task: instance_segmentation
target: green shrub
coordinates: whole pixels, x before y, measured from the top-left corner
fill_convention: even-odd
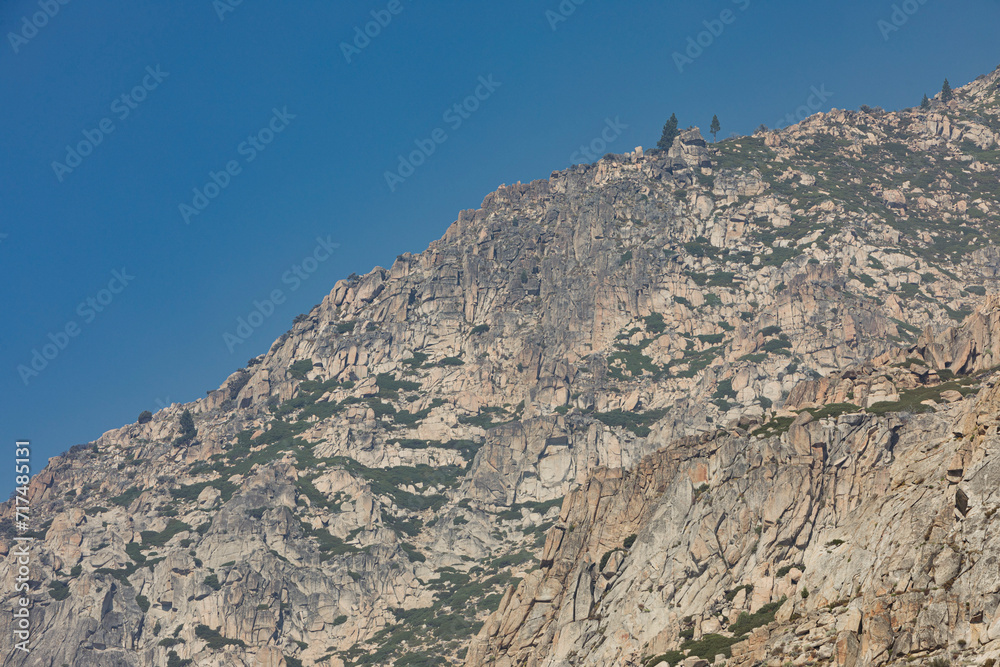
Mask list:
[[[423,366],[423,365],[429,358],[427,354],[419,352],[414,352],[411,358],[401,361],[400,363],[415,369]]]
[[[731,272],[720,271],[710,276],[707,281],[707,286],[718,286],[727,287],[732,286],[735,274]]]
[[[179,420],[179,429],[180,433],[174,443],[176,445],[181,446],[189,444],[194,440],[197,434],[197,430],[192,416],[189,410],[185,409]]]
[[[861,411],[859,407],[850,403],[837,403],[825,405],[820,408],[806,410],[816,419],[820,419],[829,417],[835,418],[843,414],[854,413]]]
[[[753,584],[744,584],[746,585],[739,586],[733,589],[727,590],[725,591],[724,596],[727,601],[731,602],[735,599],[739,592],[745,590],[748,597],[752,593],[753,589]]]
[[[445,357],[440,360],[437,365],[442,367],[455,366],[461,366],[465,364],[463,360],[458,357],[452,357]]]
[[[222,585],[219,580],[217,574],[213,573],[205,577],[204,584],[206,585],[215,591],[219,591],[221,589]]]
[[[765,342],[761,349],[766,353],[776,352],[787,349],[791,349],[792,345],[788,340],[777,339],[773,339]]]
[[[136,595],[136,601],[139,607],[144,613],[148,611],[150,607],[150,603],[147,597],[142,595]]]
[[[252,375],[249,371],[244,369],[239,372],[236,376],[229,384],[229,398],[234,399],[238,396],[239,392],[244,388],[249,381]]]
[[[190,659],[181,659],[175,650],[168,653],[167,667],[187,667],[194,662]]]
[[[67,584],[58,580],[54,580],[49,583],[49,595],[55,600],[59,601],[64,600],[69,597],[70,591]]]
[[[231,639],[223,637],[219,632],[204,625],[197,625],[195,631],[196,637],[205,641],[209,649],[221,649],[229,645],[234,645],[242,648],[246,648],[246,644],[241,640]]]
[[[793,568],[799,569],[801,571],[805,571],[805,566],[801,564],[796,564],[792,565],[787,565],[783,566],[777,570],[776,576],[779,578],[783,577],[789,573]]]
[[[110,498],[111,502],[122,507],[128,507],[142,492],[138,487],[133,486],[120,495]]]
[[[475,426],[488,430],[494,426],[493,418],[491,413],[486,412],[478,415],[468,416],[459,416],[459,423]]]
[[[718,381],[717,388],[712,397],[714,399],[736,398],[737,394],[733,389],[731,380],[730,379]]]
[[[151,421],[152,417],[152,413],[147,410],[143,410],[139,415],[137,421],[140,424],[145,424]]]
[[[640,437],[646,437],[651,432],[648,425],[654,423],[666,415],[667,409],[652,410],[642,413],[627,412],[620,410],[616,410],[604,413],[595,412],[593,416],[604,424],[614,427],[619,426],[625,428]]]
[[[421,387],[420,383],[409,381],[395,379],[391,373],[382,373],[377,376],[376,380],[376,384],[379,390],[379,396],[385,398],[398,398],[398,391],[418,391]]]
[[[318,549],[320,553],[320,561],[324,562],[339,556],[356,552],[358,550],[355,546],[347,544],[345,541],[333,535],[327,530],[322,528],[314,529],[306,522],[300,520],[300,526],[305,534],[316,539],[318,544]]]
[[[681,646],[682,651],[688,651],[690,656],[696,656],[710,661],[714,661],[716,655],[721,654],[731,658],[731,646],[742,639],[739,637],[725,637],[718,634],[711,633],[702,636],[702,638],[696,641],[690,640],[684,642]]]
[[[651,358],[644,354],[643,350],[652,343],[654,339],[646,339],[635,345],[619,341],[614,343],[616,351],[607,357],[610,375],[616,379],[625,380],[625,372],[634,377],[641,377],[646,372],[652,373],[654,379],[662,375],[663,370],[653,362]]]
[[[219,479],[211,481],[195,483],[191,485],[182,486],[176,489],[171,489],[171,495],[178,500],[184,500],[195,501],[205,488],[212,486],[221,492],[221,498],[224,502],[229,500],[237,488],[235,485],[225,480]]]
[[[662,315],[655,312],[643,318],[647,332],[654,334],[659,334],[664,332],[666,328],[666,324]]]
[[[777,610],[783,605],[786,600],[783,596],[781,600],[764,605],[758,611],[753,614],[749,614],[745,612],[741,613],[737,621],[728,628],[733,635],[740,637],[751,632],[755,629],[766,625],[774,621]]]
[[[492,561],[491,566],[492,570],[499,570],[508,567],[515,567],[534,560],[534,557],[524,549],[520,551],[502,556],[497,558]]]
[[[307,374],[314,366],[313,360],[307,359],[302,359],[296,361],[290,365],[288,371],[291,376],[299,380],[302,380],[306,379]]]
[[[126,545],[125,552],[133,561],[139,565],[143,565],[147,561],[146,557],[142,552],[142,546],[137,542],[132,542]]]
[[[143,543],[147,548],[155,546],[162,547],[173,537],[182,532],[191,531],[191,526],[184,522],[171,518],[164,530],[159,532],[151,531],[141,531]]]
[[[795,418],[793,417],[776,417],[754,431],[751,435],[759,437],[770,437],[778,435],[788,431]]]
[[[411,562],[426,562],[426,557],[418,551],[411,545],[405,542],[401,542],[400,546]]]
[[[673,667],[685,659],[686,656],[681,651],[669,651],[667,652],[651,658],[646,662],[644,663],[644,667],[655,667],[664,663],[666,663],[671,667]],[[714,660],[714,655],[712,659]]]

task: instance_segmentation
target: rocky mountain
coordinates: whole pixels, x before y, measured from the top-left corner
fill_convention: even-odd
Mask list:
[[[113,666],[480,665],[543,667],[728,663],[876,665],[925,659],[979,665],[1000,655],[1000,588],[996,530],[1000,397],[994,370],[1000,362],[1000,106],[1000,69],[923,108],[822,113],[790,128],[707,144],[695,128],[683,132],[669,151],[636,151],[554,173],[547,180],[501,187],[459,218],[424,252],[337,283],[326,298],[261,355],[198,401],[170,407],[54,458],[27,490],[33,508],[31,654],[22,653],[9,633],[0,637],[4,664]],[[4,614],[15,609],[14,504],[0,507]]]

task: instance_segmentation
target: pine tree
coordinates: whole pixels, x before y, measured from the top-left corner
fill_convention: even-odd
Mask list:
[[[716,141],[718,132],[722,129],[717,115],[713,115],[713,118],[710,127],[710,131],[713,136],[713,140]]]
[[[657,144],[658,149],[669,150],[672,146],[675,138],[679,135],[677,114],[672,114],[670,118],[664,126],[661,138]]]
[[[926,110],[930,108],[930,101],[929,99],[925,94],[920,105],[920,108]]]
[[[944,81],[941,92],[941,101],[946,103],[952,100],[954,97],[953,91],[947,78]]]
[[[197,433],[193,418],[189,410],[185,410],[182,414],[179,421],[180,434],[175,443],[182,446],[189,443],[196,437]]]

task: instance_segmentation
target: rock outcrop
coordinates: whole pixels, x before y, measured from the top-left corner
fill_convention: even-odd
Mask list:
[[[972,664],[996,654],[1000,637],[994,535],[997,399],[992,370],[999,362],[1000,107],[997,71],[957,90],[954,102],[898,112],[833,110],[783,130],[707,144],[695,128],[682,132],[669,151],[637,150],[499,189],[459,216],[426,251],[342,280],[264,353],[196,402],[174,405],[52,459],[22,492],[32,506],[31,655],[22,655],[10,634],[0,636],[4,664],[113,666],[244,665],[620,665],[715,661],[717,652],[733,663],[879,665],[948,653],[953,663]],[[15,505],[0,505],[0,578],[9,592],[17,581]],[[12,614],[17,599],[8,594],[1,609]]]

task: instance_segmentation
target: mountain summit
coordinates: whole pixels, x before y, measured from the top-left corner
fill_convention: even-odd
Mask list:
[[[122,666],[466,665],[470,667],[702,664],[882,665],[934,659],[975,666],[1000,655],[1000,551],[994,515],[1000,504],[1000,389],[995,386],[1000,356],[1000,69],[921,107],[895,112],[833,110],[790,127],[708,144],[697,129],[682,130],[669,150],[635,151],[553,173],[549,179],[499,188],[458,218],[424,253],[400,255],[392,266],[345,280],[260,356],[196,402],[168,407],[56,458],[31,481],[31,654],[22,653],[9,633],[0,638],[4,664]],[[0,509],[0,577],[17,580],[15,502]]]

